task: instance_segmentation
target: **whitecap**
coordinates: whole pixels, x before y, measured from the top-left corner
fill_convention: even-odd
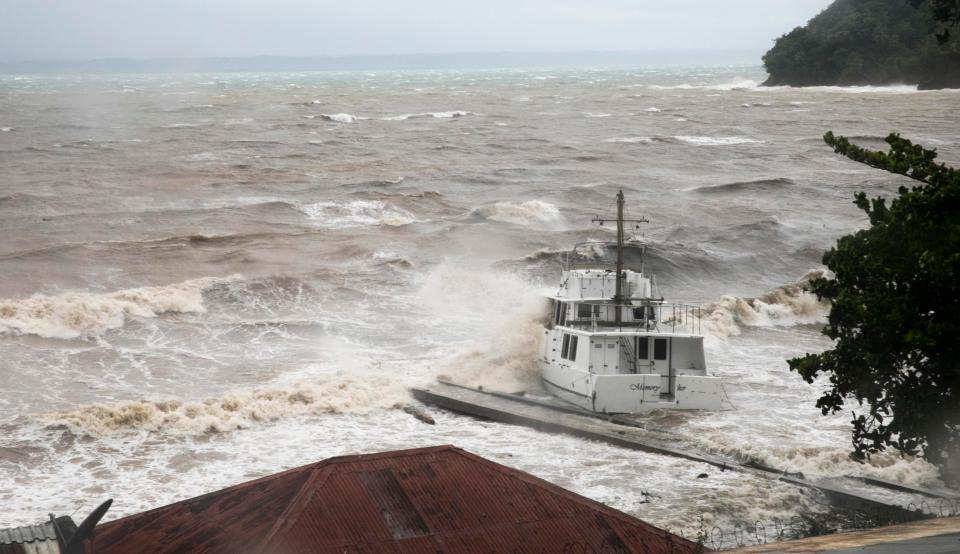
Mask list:
[[[73,292],[52,296],[36,295],[23,299],[0,300],[0,333],[27,334],[50,338],[68,339],[99,336],[108,330],[122,327],[128,317],[153,318],[165,313],[204,312],[202,291],[216,284],[240,279],[235,276],[227,278],[201,278],[164,286],[135,288],[100,294],[84,292]]]
[[[461,110],[453,110],[455,111],[435,112],[431,112],[404,114],[384,117],[379,119],[386,121],[400,121],[417,118],[443,118],[441,119],[463,117],[476,114],[472,112]]]
[[[646,144],[650,144],[655,141],[650,137],[638,136],[636,137],[619,137],[615,138],[605,139],[604,142],[611,143],[627,143]]]
[[[358,117],[351,114],[345,113],[339,113],[335,114],[319,114],[320,118],[331,121],[341,123],[352,123],[356,121]]]
[[[704,146],[721,146],[747,144],[759,144],[764,141],[743,137],[732,136],[730,137],[716,137],[694,136],[675,136],[674,139],[693,145]]]
[[[825,270],[813,270],[804,275],[799,281],[779,287],[763,295],[753,298],[749,298],[727,295],[703,307],[703,317],[704,329],[712,336],[724,337],[734,335],[739,335],[744,327],[770,327],[825,323],[830,309],[830,304],[809,291],[809,283],[812,279],[827,277],[831,275]]]
[[[400,226],[418,222],[418,220],[412,213],[379,200],[356,200],[345,202],[322,201],[301,206],[300,210],[312,220],[315,225],[327,228],[346,228],[360,226]]]
[[[247,428],[267,422],[309,415],[356,413],[367,413],[377,410],[401,408],[410,400],[407,391],[393,376],[384,374],[367,374],[314,379],[251,390],[237,390],[216,398],[198,402],[187,402],[179,400],[142,400],[83,406],[72,410],[41,415],[37,418],[47,425],[67,428],[74,432],[95,436],[107,436],[136,431],[159,432],[175,435],[195,435],[220,433]]]
[[[553,204],[540,200],[529,200],[522,202],[509,202],[505,201],[479,207],[473,210],[474,214],[490,220],[522,225],[531,225],[541,223],[560,222],[561,216],[559,209]]]

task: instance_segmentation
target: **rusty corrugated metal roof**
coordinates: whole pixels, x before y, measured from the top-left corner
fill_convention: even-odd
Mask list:
[[[52,521],[45,523],[14,528],[0,529],[0,554],[59,554],[60,550],[56,532]]]
[[[93,554],[137,552],[256,553],[341,552],[607,552],[690,553],[698,550],[695,544],[618,511],[520,471],[487,460],[449,445],[385,453],[333,458],[97,526],[87,552]]]

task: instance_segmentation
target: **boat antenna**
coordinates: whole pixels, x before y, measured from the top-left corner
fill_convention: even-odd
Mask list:
[[[623,193],[621,188],[616,197],[617,205],[617,219],[615,220],[617,224],[617,255],[615,289],[614,304],[619,308],[615,310],[615,321],[619,324],[622,320],[622,314],[619,306],[624,304],[623,287],[624,274],[623,270],[624,260],[624,223],[627,222],[636,224],[649,222],[646,218],[624,220],[624,206],[625,202]],[[593,222],[601,224],[605,222],[612,222],[613,220],[594,217]]]

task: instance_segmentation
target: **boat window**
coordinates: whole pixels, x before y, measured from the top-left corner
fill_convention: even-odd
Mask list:
[[[649,360],[649,337],[637,337],[637,346],[636,350],[638,359],[643,360]]]
[[[567,358],[570,340],[570,335],[564,334],[563,338],[561,356],[563,358]]]
[[[559,302],[557,308],[555,323],[557,325],[561,325],[565,322],[567,305],[563,302]]]
[[[577,312],[578,319],[589,319],[591,316],[591,304],[586,304],[580,303],[582,304],[578,304],[578,314]]]
[[[633,316],[634,320],[643,320],[644,316],[644,307],[636,307],[638,308],[633,308]]]
[[[578,336],[572,336],[570,341],[569,358],[570,361],[575,361],[577,356]]]
[[[667,360],[667,338],[654,338],[654,360]]]

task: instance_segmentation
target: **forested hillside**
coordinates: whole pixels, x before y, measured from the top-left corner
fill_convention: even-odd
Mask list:
[[[779,38],[763,60],[770,77],[765,84],[790,86],[917,84],[924,88],[960,88],[960,41],[955,38],[941,45],[936,36],[941,28],[926,2],[914,8],[908,0],[838,0],[804,25]]]

